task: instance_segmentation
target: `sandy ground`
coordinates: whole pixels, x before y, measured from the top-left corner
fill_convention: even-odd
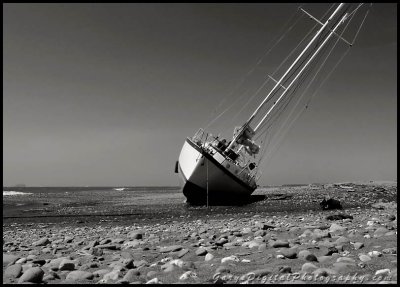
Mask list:
[[[176,190],[153,192],[131,193],[122,191],[119,196],[95,192],[58,195],[53,198],[37,196],[21,200],[14,197],[3,200],[3,283],[33,282],[48,283],[201,283],[338,283],[397,283],[397,182],[353,183],[292,187],[260,188],[255,192],[251,203],[238,206],[190,207],[183,203],[185,197]],[[320,211],[319,202],[327,195],[341,201],[344,210]],[[329,215],[339,215],[333,220],[329,220]]]

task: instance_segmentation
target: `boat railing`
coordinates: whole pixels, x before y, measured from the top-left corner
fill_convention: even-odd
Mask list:
[[[200,128],[195,134],[192,138],[192,141],[198,145],[201,146],[202,142],[203,142],[203,138],[205,133],[203,128]]]

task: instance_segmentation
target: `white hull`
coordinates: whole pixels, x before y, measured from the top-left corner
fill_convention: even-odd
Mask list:
[[[228,162],[219,154],[212,155],[203,152],[201,148],[195,144],[188,138],[184,144],[179,157],[179,171],[183,192],[189,203],[196,204],[203,204],[207,202],[207,188],[208,190],[208,197],[209,203],[217,202],[220,203],[230,202],[232,200],[248,197],[252,194],[256,187],[254,180],[246,180],[245,173],[241,173],[239,168]]]

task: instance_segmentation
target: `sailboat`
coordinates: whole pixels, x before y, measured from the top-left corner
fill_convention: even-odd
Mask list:
[[[191,137],[186,138],[175,166],[175,172],[179,174],[182,191],[188,203],[197,205],[210,204],[229,204],[233,202],[239,202],[248,198],[258,187],[257,182],[260,177],[260,165],[255,159],[259,154],[262,147],[255,140],[259,134],[265,130],[265,126],[272,116],[276,115],[276,110],[281,110],[285,108],[285,99],[291,97],[297,93],[298,85],[303,84],[306,77],[314,81],[321,69],[316,69],[316,63],[321,60],[322,53],[329,57],[331,50],[326,50],[330,43],[334,43],[330,47],[334,48],[338,41],[344,42],[348,47],[352,46],[368,13],[368,10],[351,43],[346,40],[343,34],[351,20],[364,4],[349,4],[341,3],[332,5],[320,21],[302,8],[298,9],[300,13],[311,19],[315,28],[305,42],[300,46],[301,50],[297,49],[291,62],[278,78],[268,75],[268,80],[272,80],[272,87],[250,116],[240,126],[234,127],[233,136],[229,142],[220,136],[215,137],[201,128]],[[314,72],[314,77],[309,76],[311,68]]]

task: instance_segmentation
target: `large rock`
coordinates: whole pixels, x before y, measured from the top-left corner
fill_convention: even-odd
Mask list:
[[[273,248],[288,247],[289,247],[289,242],[281,240],[277,240],[273,242],[272,241],[271,245]]]
[[[312,272],[317,278],[320,277],[328,277],[334,275],[336,275],[338,272],[336,270],[327,268],[318,268]]]
[[[183,248],[182,247],[181,245],[171,245],[173,246],[162,247],[160,248],[160,252],[163,253],[172,252],[179,251]]]
[[[379,227],[379,228],[375,230],[374,235],[374,237],[381,237],[383,236],[388,232],[390,231],[386,228],[384,227]]]
[[[183,249],[179,251],[176,255],[179,259],[180,258],[187,254],[189,251],[189,249]]]
[[[343,233],[346,229],[346,227],[343,227],[335,223],[332,223],[332,224],[329,229],[329,232],[332,233],[339,234],[343,234]]]
[[[144,234],[144,231],[142,230],[135,230],[128,233],[128,238],[137,239],[142,239]]]
[[[368,255],[363,254],[359,255],[359,257],[360,261],[365,262],[367,262],[371,260],[371,259]]]
[[[124,281],[131,282],[137,281],[137,280],[140,275],[140,271],[133,269],[129,270],[128,271],[123,278]]]
[[[322,210],[340,209],[342,209],[342,207],[340,201],[337,200],[332,198],[328,198],[330,199],[322,199],[324,200],[320,202],[320,206]]]
[[[357,242],[355,243],[354,244],[354,248],[357,250],[362,248],[363,246],[364,248],[364,244],[361,242]]]
[[[39,267],[32,267],[30,268],[24,272],[18,281],[18,283],[30,282],[33,283],[38,283],[42,282],[44,271]]]
[[[221,259],[221,263],[235,262],[239,262],[240,261],[238,257],[234,255],[230,255],[232,256],[225,257]]]
[[[295,259],[297,256],[297,252],[295,248],[282,248],[281,250],[281,254],[285,257],[291,259]]]
[[[12,278],[17,278],[21,275],[22,271],[22,265],[20,264],[14,264],[9,266],[8,266],[6,270],[4,271],[4,275],[2,276]]]
[[[312,253],[308,250],[302,250],[298,252],[298,258],[303,259],[304,259],[310,254]]]
[[[210,253],[207,253],[205,257],[205,261],[211,261],[214,257],[214,255]]]
[[[3,265],[6,265],[15,263],[20,257],[17,256],[12,254],[3,253]]]
[[[61,271],[66,270],[71,271],[75,269],[75,262],[71,260],[65,259],[63,260],[62,260],[59,266],[59,270]]]
[[[205,248],[201,247],[195,251],[195,254],[198,256],[202,256],[207,254],[208,252]]]
[[[33,246],[44,246],[50,243],[50,240],[46,237],[44,237],[40,239],[39,240],[32,243]]]
[[[350,243],[350,239],[346,238],[348,237],[340,236],[337,240],[336,238],[335,244],[337,245],[341,245]]]
[[[93,279],[94,275],[90,272],[77,270],[69,273],[68,274],[66,278],[66,280],[76,281],[83,280],[89,280]]]

